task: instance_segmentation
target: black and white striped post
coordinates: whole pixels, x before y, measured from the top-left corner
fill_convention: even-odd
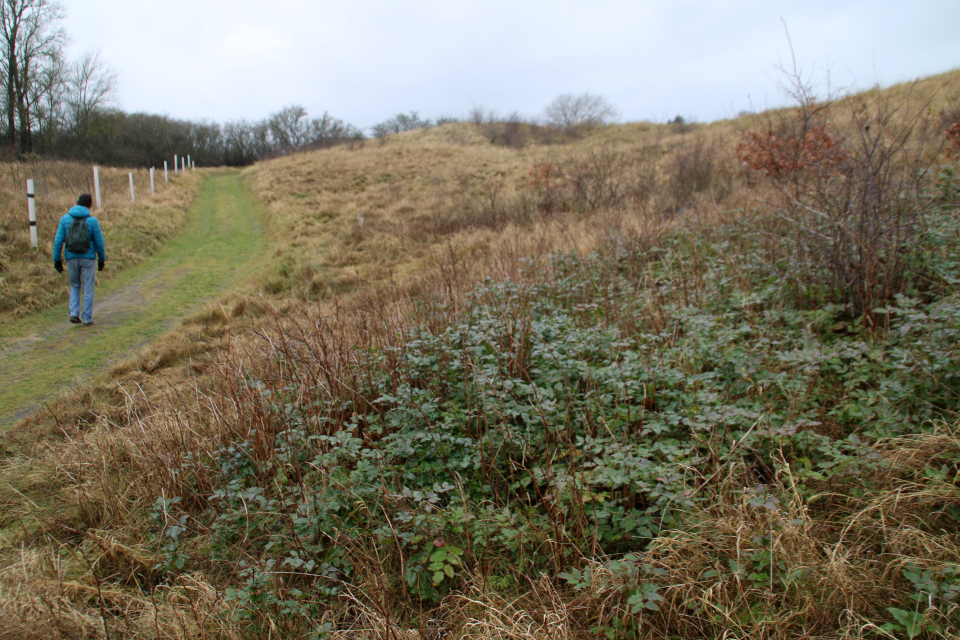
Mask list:
[[[101,203],[101,196],[99,174],[99,167],[95,166],[93,167],[94,177],[94,182],[96,202],[97,208],[100,209],[102,208]]]
[[[133,173],[129,171],[129,179],[131,198],[132,202],[135,203],[135,199],[134,182]]]
[[[35,198],[34,180],[28,178],[27,183],[27,189],[29,220],[31,243],[33,250],[38,248],[37,226]]]

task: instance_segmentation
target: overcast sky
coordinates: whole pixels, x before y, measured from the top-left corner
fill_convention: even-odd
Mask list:
[[[785,102],[776,85],[776,64],[790,61],[790,47],[780,18],[787,23],[799,66],[823,85],[828,71],[833,85],[862,88],[893,83],[960,68],[960,0],[813,0],[782,2],[751,0],[208,0],[63,0],[72,56],[95,47],[119,74],[118,106],[129,112],[144,111],[185,119],[258,120],[289,104],[301,104],[315,117],[324,111],[364,128],[400,112],[418,111],[422,117],[465,116],[475,104],[506,114],[515,111],[537,117],[557,94],[590,92],[604,96],[621,111],[621,121],[665,120],[677,115],[705,122]]]

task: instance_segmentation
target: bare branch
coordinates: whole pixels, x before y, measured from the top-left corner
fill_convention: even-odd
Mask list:
[[[594,127],[609,123],[616,119],[619,115],[616,109],[602,96],[585,93],[577,95],[566,93],[558,96],[545,108],[545,116],[548,122],[557,127],[569,130],[578,127]]]

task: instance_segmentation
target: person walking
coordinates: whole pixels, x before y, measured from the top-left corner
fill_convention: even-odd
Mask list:
[[[93,314],[95,275],[94,266],[99,271],[103,270],[105,263],[105,243],[99,223],[91,214],[92,198],[90,194],[81,194],[76,203],[60,221],[54,244],[54,268],[62,274],[63,268],[62,252],[67,264],[68,275],[70,280],[69,313],[69,322],[89,326],[93,324]],[[83,299],[82,312],[80,300],[82,289]]]

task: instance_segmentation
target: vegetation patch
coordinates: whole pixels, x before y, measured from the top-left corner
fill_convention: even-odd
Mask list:
[[[82,416],[65,433],[8,459],[0,474],[7,551],[0,580],[4,630],[27,637],[62,636],[292,638],[950,638],[960,634],[958,366],[960,194],[948,133],[923,83],[913,87],[709,125],[600,127],[563,147],[491,144],[480,122],[389,134],[380,145],[285,157],[251,170],[248,183],[266,202],[272,261],[260,282],[266,297],[239,296],[185,324],[224,332],[222,346],[205,379],[186,377],[150,398],[129,382],[119,406]]]

